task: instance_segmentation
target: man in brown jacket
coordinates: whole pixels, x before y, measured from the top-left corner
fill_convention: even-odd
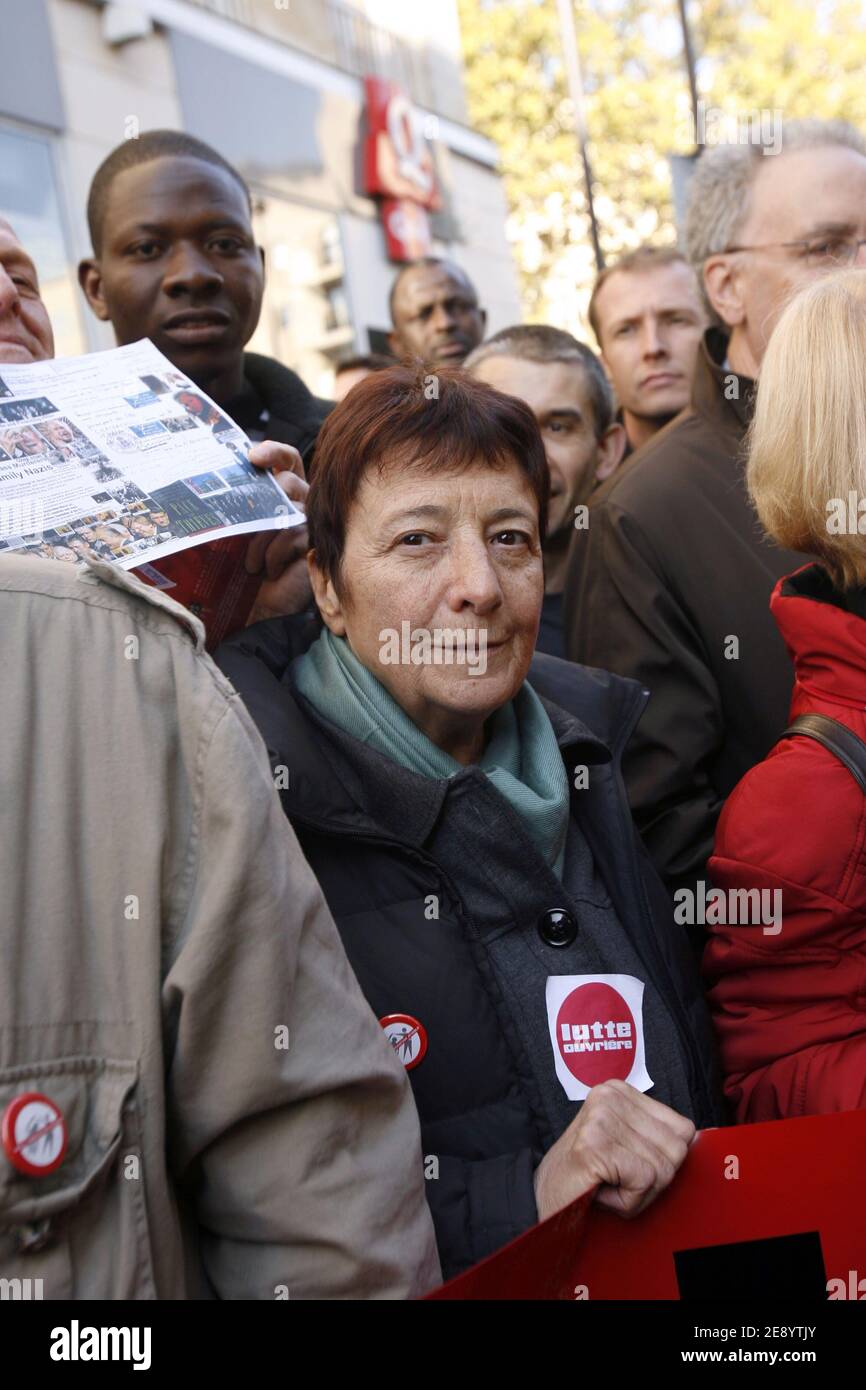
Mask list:
[[[424,1191],[418,1124],[405,1074],[360,992],[319,889],[282,811],[263,744],[236,693],[204,652],[201,623],[163,594],[107,563],[82,571],[50,560],[0,556],[0,697],[5,729],[0,751],[3,969],[0,980],[0,1270],[44,1299],[260,1298],[403,1298],[423,1293],[438,1280],[438,1263]]]
[[[703,878],[723,800],[746,771],[765,755],[785,727],[793,677],[790,662],[769,611],[769,597],[777,579],[807,559],[764,541],[746,495],[742,455],[755,380],[767,340],[786,302],[799,287],[840,264],[863,263],[866,232],[866,144],[856,130],[838,121],[788,122],[779,155],[766,158],[759,145],[720,146],[703,153],[693,177],[687,226],[690,259],[702,279],[709,305],[726,330],[708,329],[699,354],[690,407],[663,429],[597,492],[588,530],[575,533],[564,598],[566,645],[570,658],[640,680],[651,691],[651,702],[625,752],[623,767],[632,808],[656,867],[673,891]]]

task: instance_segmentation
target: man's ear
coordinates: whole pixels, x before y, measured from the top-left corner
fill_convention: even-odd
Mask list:
[[[308,574],[314,598],[324,623],[335,636],[346,636],[346,627],[342,603],[337,594],[332,582],[318,566],[315,550],[310,550],[307,555]]]
[[[714,310],[722,323],[730,328],[734,328],[744,323],[746,317],[744,297],[742,290],[742,279],[736,259],[730,254],[719,254],[708,258],[704,265],[703,274],[707,295]]]
[[[266,274],[267,269],[265,248],[262,245],[257,247],[259,253],[263,276],[263,278]]]
[[[598,443],[597,462],[595,473],[596,480],[602,481],[612,475],[622,462],[627,446],[627,436],[625,428],[618,422],[614,422],[606,430]]]
[[[482,326],[482,341],[486,334],[487,326],[487,310],[481,307],[479,310]]]
[[[404,349],[402,341],[396,330],[392,330],[388,336],[389,347],[394,358],[398,361],[402,360],[404,353]]]
[[[78,280],[90,307],[98,319],[107,322],[110,316],[102,294],[102,280],[99,262],[95,259],[83,259],[78,266]]]

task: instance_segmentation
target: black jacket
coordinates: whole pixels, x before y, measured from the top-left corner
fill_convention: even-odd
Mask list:
[[[722,1120],[708,1020],[683,930],[673,926],[668,899],[634,832],[619,771],[620,752],[643,708],[644,695],[634,683],[537,655],[529,678],[547,707],[568,765],[589,768],[589,786],[572,792],[573,814],[563,881],[556,880],[516,817],[478,768],[466,768],[448,782],[418,777],[323,722],[293,690],[287,664],[313,633],[302,621],[278,620],[247,629],[219,650],[217,661],[239,690],[265,739],[273,765],[289,773],[283,804],[322,887],[363,990],[378,1017],[401,1012],[421,1021],[429,1037],[428,1054],[409,1072],[421,1120],[428,1191],[444,1272],[452,1276],[513,1238],[537,1219],[532,1178],[539,1160],[579,1110],[556,1078],[544,998],[548,976],[627,974],[644,982],[643,1016],[652,1095],[691,1116],[700,1127]],[[550,910],[566,909],[578,931],[571,944],[555,946],[549,941]]]
[[[768,608],[775,582],[809,558],[781,549],[764,537],[746,493],[742,447],[752,408],[754,384],[723,367],[727,339],[717,330],[710,329],[698,357],[690,407],[656,435],[592,496],[588,529],[575,532],[564,592],[564,624],[568,657],[636,679],[650,691],[650,703],[622,762],[632,810],[656,866],[670,888],[689,886],[704,875],[722,802],[749,768],[762,759],[785,728],[793,681],[791,663]]]
[[[242,393],[224,406],[226,411],[253,441],[270,440],[291,445],[298,449],[305,463],[309,460],[319,429],[334,403],[313,396],[300,377],[294,372],[273,359],[257,354],[246,352],[243,360],[244,382]]]

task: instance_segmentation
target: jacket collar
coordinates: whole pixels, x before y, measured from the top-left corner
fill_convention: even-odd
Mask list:
[[[244,382],[241,395],[225,407],[230,415],[236,412],[246,417],[251,413],[257,415],[265,437],[293,445],[303,455],[309,451],[323,422],[334,404],[315,397],[297,374],[275,360],[260,354],[245,352],[243,359]]]
[[[626,431],[626,446],[620,466],[636,451],[628,438],[626,428],[624,416],[624,411],[621,406],[615,413],[615,422],[622,426],[623,430]]]
[[[343,828],[355,834],[385,835],[409,844],[422,845],[431,830],[448,789],[448,782],[425,778],[396,766],[392,761],[326,722],[293,688],[290,664],[317,636],[317,625],[307,614],[292,618],[274,619],[247,628],[219,650],[219,665],[240,690],[265,739],[273,766],[286,765],[290,783],[282,794],[287,812],[311,823]],[[567,764],[597,765],[617,762],[649,696],[637,682],[537,653],[527,677],[544,704]],[[467,769],[465,775],[481,775],[477,769]]]
[[[835,589],[826,571],[818,563],[813,563],[780,580],[775,587],[771,600],[771,610],[793,661],[797,683],[810,694],[862,709],[866,707],[866,618],[842,606],[842,597]]]
[[[582,752],[586,763],[617,762],[649,698],[649,692],[634,680],[538,652],[531,663],[528,679],[547,709],[561,748]]]
[[[691,402],[693,410],[715,425],[728,431],[735,430],[738,436],[749,427],[754,407],[755,383],[751,378],[738,375],[725,365],[729,339],[727,334],[717,327],[711,327],[704,333],[697,359],[691,394]]]
[[[308,821],[340,825],[354,834],[382,835],[419,848],[427,841],[454,781],[485,775],[471,766],[449,779],[428,778],[404,768],[324,719],[295,689],[289,668],[282,681],[283,697],[292,708],[286,711],[297,732],[286,741],[292,755],[289,787],[283,798],[288,812]],[[611,762],[614,751],[578,717],[550,701],[537,690],[553,727],[558,744],[567,763],[594,765]],[[307,723],[306,737],[300,730],[300,723]],[[323,763],[327,765],[328,775],[323,777]],[[315,741],[308,736],[312,725]],[[530,683],[537,687],[530,671]]]

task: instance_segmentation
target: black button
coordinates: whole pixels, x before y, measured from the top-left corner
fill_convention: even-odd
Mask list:
[[[577,924],[572,914],[568,910],[557,908],[552,908],[543,913],[538,919],[538,929],[542,940],[545,944],[555,947],[563,947],[571,945],[575,940],[577,933]]]

